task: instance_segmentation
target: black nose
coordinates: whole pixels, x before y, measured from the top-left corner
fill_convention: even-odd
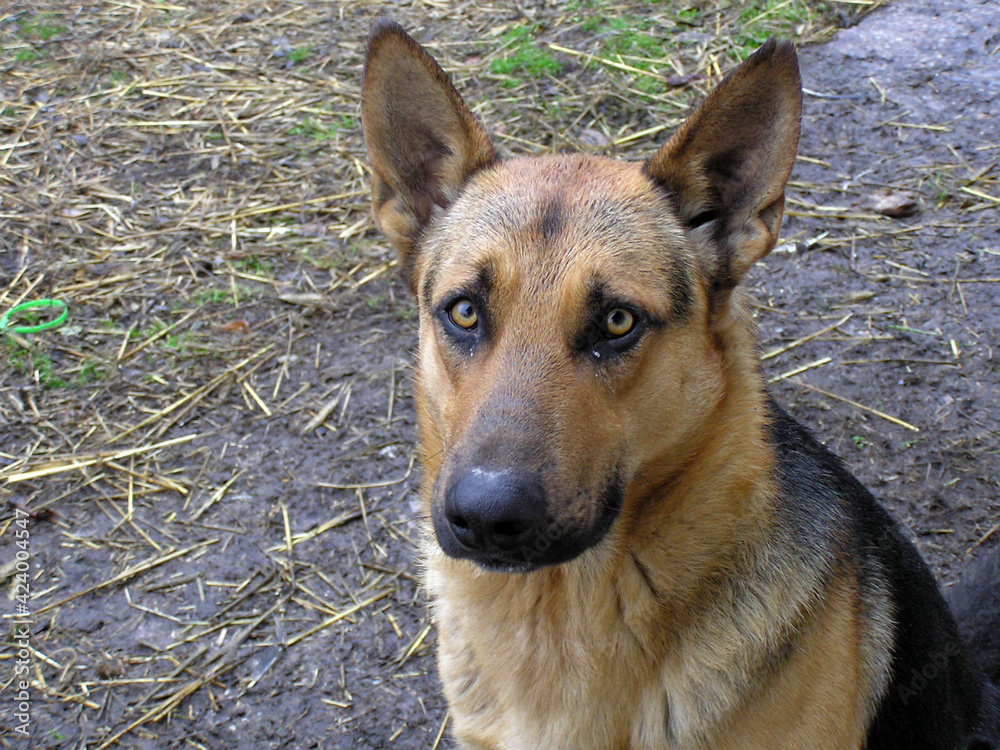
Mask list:
[[[544,492],[540,483],[534,476],[509,469],[498,471],[473,466],[452,479],[445,496],[445,515],[452,531],[459,542],[469,548],[482,550],[509,551],[521,546],[545,517]]]

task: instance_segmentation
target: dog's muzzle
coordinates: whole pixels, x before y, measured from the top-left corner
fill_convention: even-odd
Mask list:
[[[486,570],[512,572],[529,572],[543,566],[560,564],[571,560],[601,540],[620,510],[623,492],[616,476],[596,500],[598,511],[593,521],[584,525],[563,521],[551,516],[545,486],[540,476],[532,471],[512,468],[497,469],[475,466],[462,468],[447,478],[442,497],[433,505],[432,518],[436,538],[442,550],[450,557],[470,560]]]

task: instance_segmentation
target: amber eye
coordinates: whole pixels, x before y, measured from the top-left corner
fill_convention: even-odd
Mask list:
[[[631,332],[635,327],[636,321],[634,314],[627,310],[622,308],[616,308],[607,315],[605,323],[606,332],[613,338],[619,338],[624,336]]]
[[[457,326],[465,330],[470,330],[476,327],[478,320],[478,314],[474,305],[470,300],[463,298],[456,301],[449,310],[449,316],[452,322]]]

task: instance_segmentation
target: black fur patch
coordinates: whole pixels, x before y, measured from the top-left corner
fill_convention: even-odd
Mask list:
[[[771,401],[770,433],[778,460],[777,475],[787,522],[798,527],[804,548],[835,544],[836,564],[854,567],[862,588],[862,599],[881,590],[890,593],[895,616],[890,684],[868,732],[865,750],[949,750],[968,747],[975,738],[995,736],[998,730],[993,695],[984,676],[961,641],[956,624],[927,565],[890,516],[834,455]],[[993,622],[1000,624],[1000,612],[992,612]]]
[[[672,316],[677,321],[684,321],[689,318],[693,304],[692,282],[688,270],[679,263],[675,263],[669,274],[670,296],[672,303]]]
[[[539,226],[543,238],[547,241],[551,242],[563,229],[565,224],[564,213],[564,206],[560,200],[557,198],[544,205]]]
[[[423,277],[419,296],[419,300],[425,309],[430,310],[433,308],[433,289],[440,263],[438,258],[433,257]]]

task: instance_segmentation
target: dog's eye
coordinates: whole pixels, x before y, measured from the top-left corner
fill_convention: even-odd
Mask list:
[[[643,338],[653,319],[642,310],[624,302],[618,307],[608,306],[596,311],[594,317],[582,328],[577,336],[574,349],[589,356],[597,363],[602,364],[616,361],[616,357],[624,355],[636,346]]]
[[[614,338],[619,338],[628,334],[634,329],[636,322],[635,314],[623,308],[615,308],[609,312],[605,320],[605,328],[608,335]]]
[[[449,309],[449,316],[451,321],[460,328],[466,330],[472,330],[477,326],[479,318],[475,307],[470,300],[463,298],[456,301]]]

